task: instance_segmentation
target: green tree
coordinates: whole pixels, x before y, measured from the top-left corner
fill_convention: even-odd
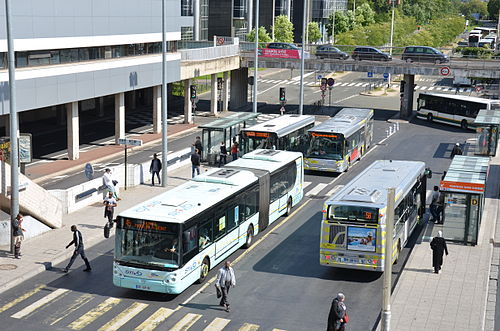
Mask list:
[[[470,19],[473,18],[473,14],[478,14],[481,16],[479,17],[484,17],[488,15],[488,11],[487,4],[484,2],[480,0],[470,0],[470,1],[463,3],[460,7],[460,12],[468,18]]]
[[[307,31],[308,41],[311,43],[319,41],[321,39],[322,35],[320,31],[319,26],[317,22],[309,22],[307,26]]]
[[[293,42],[293,37],[294,37],[293,33],[294,27],[286,15],[280,15],[275,18],[274,29],[274,35],[275,41],[280,42],[286,42],[290,43]]]
[[[263,43],[271,42],[272,40],[265,28],[266,27],[261,26],[259,29],[259,42],[265,42]],[[247,34],[247,41],[254,42],[255,42],[255,36],[256,32],[254,28],[250,33]]]
[[[363,3],[363,4],[357,7],[355,13],[356,22],[361,25],[366,26],[375,23],[375,13],[368,3]]]
[[[346,32],[350,29],[349,21],[347,15],[342,11],[336,11],[335,13],[330,15],[330,16],[326,25],[327,32],[331,37],[333,30],[332,32],[333,23],[335,23],[334,29],[335,35]],[[333,15],[335,15],[335,20],[333,16]]]
[[[487,3],[487,8],[489,15],[490,18],[495,19],[500,19],[499,16],[500,4],[500,0],[489,0],[488,5]]]

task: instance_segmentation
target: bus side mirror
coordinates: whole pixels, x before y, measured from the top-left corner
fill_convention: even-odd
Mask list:
[[[424,174],[428,179],[432,178],[432,170],[429,168],[425,168]]]

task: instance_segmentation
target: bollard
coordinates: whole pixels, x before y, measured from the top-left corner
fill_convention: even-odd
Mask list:
[[[400,128],[400,123],[398,122],[396,123],[397,127],[398,132]]]
[[[389,132],[390,131],[386,130],[386,136],[389,137]]]
[[[394,127],[390,126],[389,129],[389,136],[391,136],[393,134],[392,129]]]

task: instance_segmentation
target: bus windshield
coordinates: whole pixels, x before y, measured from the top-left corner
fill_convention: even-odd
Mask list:
[[[244,149],[245,153],[250,152],[257,149],[277,149],[277,140],[275,135],[270,133],[262,132],[244,132]]]
[[[306,153],[306,157],[311,158],[329,159],[338,160],[343,160],[343,152],[344,140],[342,135],[331,135],[312,133],[312,138],[310,141],[309,147]]]
[[[179,224],[167,223],[145,220],[125,218],[119,218],[116,233],[117,237],[115,251],[115,256],[117,261],[134,266],[148,266],[164,269],[178,269],[180,264],[179,244],[178,240],[179,236]]]
[[[342,206],[330,206],[328,210],[328,219],[340,219],[352,221],[360,221],[370,223],[378,223],[378,209],[369,207],[341,205]]]

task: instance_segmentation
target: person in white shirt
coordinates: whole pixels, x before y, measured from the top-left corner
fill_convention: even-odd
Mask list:
[[[117,182],[116,180],[113,180],[111,169],[107,168],[106,168],[104,173],[103,176],[103,184],[107,187],[109,191],[113,193],[113,195],[117,200],[121,200],[117,195],[116,189],[115,186]]]
[[[236,281],[234,271],[232,267],[230,261],[226,261],[224,266],[218,271],[216,282],[216,286],[221,290],[222,294],[220,305],[225,307],[226,312],[229,312],[229,303],[228,294],[230,287],[234,287],[236,285]]]
[[[108,196],[104,199],[103,203],[105,207],[104,217],[107,217],[109,222],[110,226],[112,226],[114,211],[115,207],[117,206],[117,202],[115,198],[114,197],[112,192],[108,192]]]

